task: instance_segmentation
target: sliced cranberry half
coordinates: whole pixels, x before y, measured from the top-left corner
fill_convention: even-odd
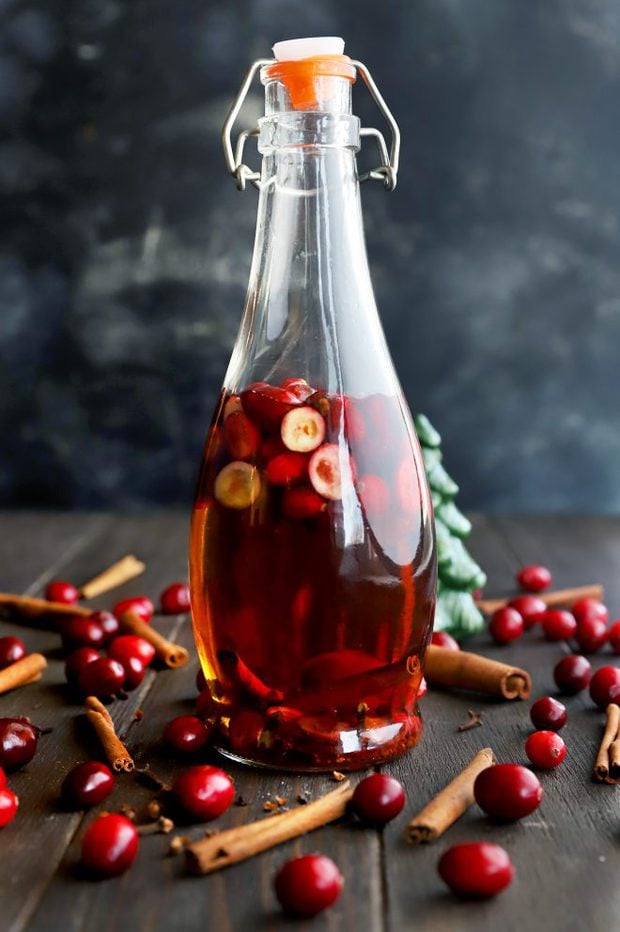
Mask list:
[[[327,443],[320,447],[311,457],[308,468],[310,479],[313,487],[318,494],[329,500],[338,500],[342,499],[343,483],[343,478],[341,466],[341,460],[349,455],[341,450],[337,444]]]
[[[214,493],[217,501],[225,507],[240,510],[248,508],[257,501],[261,490],[261,482],[259,472],[253,465],[240,461],[233,461],[222,468],[215,479]]]
[[[306,405],[292,409],[282,419],[280,429],[281,438],[286,448],[294,452],[307,453],[317,449],[324,440],[326,429],[325,421],[321,414],[312,407]]]

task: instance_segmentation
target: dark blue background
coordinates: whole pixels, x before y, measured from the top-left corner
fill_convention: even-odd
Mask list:
[[[238,325],[248,272],[257,194],[239,194],[226,176],[218,138],[223,116],[250,60],[267,54],[274,39],[305,34],[342,34],[349,52],[370,66],[402,126],[402,177],[393,196],[372,184],[364,188],[367,235],[377,296],[390,345],[411,407],[428,413],[443,434],[447,466],[461,485],[463,506],[497,510],[620,511],[619,351],[620,345],[620,11],[617,0],[418,0],[409,3],[320,0],[237,0],[233,2],[88,0],[40,3],[0,0],[0,406],[4,434],[0,450],[0,505],[124,506],[190,502],[200,448]],[[248,123],[259,114],[262,93],[256,87],[244,117]],[[359,90],[356,107],[368,123],[379,118]]]

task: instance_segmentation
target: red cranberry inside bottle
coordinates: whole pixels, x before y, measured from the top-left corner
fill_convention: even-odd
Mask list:
[[[528,565],[521,568],[517,574],[516,578],[517,582],[521,588],[528,592],[539,592],[548,588],[552,582],[552,575],[548,568],[542,565]]]
[[[507,606],[499,609],[493,613],[489,626],[489,631],[494,640],[499,644],[504,645],[519,638],[523,634],[524,628],[523,618],[516,609]]]
[[[0,637],[0,669],[4,669],[26,656],[26,649],[24,644],[19,638],[11,636]]]
[[[38,735],[38,730],[25,719],[13,718],[0,718],[0,766],[8,770],[13,770],[26,765],[32,760],[37,749]]]
[[[202,693],[207,687],[207,682],[202,668],[199,668],[197,672],[195,681],[196,685],[196,689],[198,693]]]
[[[356,787],[351,800],[351,806],[358,817],[368,824],[378,826],[383,825],[390,821],[402,811],[405,803],[405,795],[402,783],[387,774],[375,773],[361,780]]]
[[[149,666],[155,656],[156,651],[152,644],[141,637],[136,635],[122,635],[113,639],[108,648],[108,655],[122,664],[135,657],[145,666]]]
[[[488,897],[496,895],[508,886],[514,877],[514,868],[506,851],[499,846],[491,843],[474,842],[454,845],[443,854],[438,864],[438,871],[442,879],[455,894],[470,897]]]
[[[525,750],[528,757],[535,766],[544,769],[553,769],[563,761],[566,755],[566,747],[562,738],[554,732],[541,730],[534,733],[528,737],[525,743]]]
[[[509,601],[508,606],[517,610],[522,617],[526,631],[542,620],[543,615],[547,609],[546,603],[541,599],[533,595],[522,595],[514,598]]]
[[[431,638],[431,644],[451,650],[459,650],[461,649],[459,644],[452,635],[444,631],[434,631]]]
[[[81,856],[83,867],[101,877],[110,877],[119,875],[129,868],[135,859],[139,845],[139,837],[136,828],[128,818],[119,814],[106,814],[100,816],[91,823],[85,833],[82,840]]]
[[[154,604],[147,596],[138,596],[121,600],[114,605],[112,610],[114,615],[120,619],[125,612],[131,612],[135,614],[146,623],[150,622],[154,612]]]
[[[196,716],[184,715],[172,719],[165,727],[163,735],[164,741],[176,750],[185,753],[191,753],[200,749],[206,744],[209,737],[209,730],[202,720]]]
[[[564,726],[567,720],[567,713],[566,708],[561,702],[551,697],[547,696],[539,699],[533,703],[530,712],[530,717],[534,725],[538,729],[549,730],[557,732]]]
[[[111,612],[105,611],[97,611],[92,613],[89,617],[100,625],[104,633],[104,639],[106,643],[116,636],[120,630],[120,626],[118,620]]]
[[[604,709],[611,703],[620,703],[620,668],[609,665],[600,668],[595,672],[591,679],[589,690],[591,698],[600,708]]]
[[[14,818],[17,813],[19,802],[18,798],[14,792],[6,786],[0,789],[0,828],[4,827]]]
[[[553,674],[556,684],[562,693],[569,695],[573,695],[579,692],[588,686],[591,678],[591,664],[584,656],[572,654],[561,659],[554,668]]]
[[[343,884],[343,878],[337,866],[331,859],[319,854],[311,854],[294,858],[288,861],[279,869],[274,882],[276,896],[284,911],[292,916],[311,918],[334,903],[340,895]]]
[[[93,695],[103,698],[114,696],[122,690],[126,676],[125,669],[118,661],[104,657],[93,661],[83,666],[78,675],[78,683],[80,688],[85,695]]]
[[[513,821],[522,818],[532,812],[538,807],[543,796],[543,789],[537,777],[526,767],[516,764],[495,764],[482,771],[477,777],[474,784],[474,794],[477,804],[489,815],[500,820]]]
[[[596,652],[604,645],[607,640],[608,634],[606,623],[601,619],[594,616],[587,616],[577,623],[577,631],[575,637],[580,649],[586,653],[592,653]]]
[[[79,808],[89,808],[102,802],[109,796],[115,786],[115,779],[109,768],[103,763],[96,761],[87,761],[77,765],[65,776],[62,786],[62,797],[68,805]]]
[[[161,610],[163,614],[170,615],[180,614],[189,612],[190,608],[190,594],[188,584],[179,582],[170,585],[163,591],[160,597]]]
[[[100,647],[104,644],[105,637],[103,629],[100,623],[90,617],[83,617],[76,616],[66,618],[62,623],[61,632],[64,649],[69,651],[82,646],[96,647]]]
[[[79,592],[76,586],[69,582],[61,580],[51,580],[48,584],[45,590],[45,598],[49,601],[71,605],[77,603],[79,599]]]
[[[66,660],[65,667],[65,675],[68,682],[72,685],[77,685],[80,672],[83,666],[101,658],[99,653],[94,647],[80,647],[73,651]]]
[[[221,769],[208,765],[199,765],[190,768],[177,777],[173,786],[173,793],[181,807],[191,816],[200,821],[211,821],[224,813],[230,806],[234,798],[234,786],[229,776]]]
[[[577,630],[577,622],[570,612],[558,609],[549,609],[544,614],[541,622],[546,640],[551,641],[567,640],[574,636]]]

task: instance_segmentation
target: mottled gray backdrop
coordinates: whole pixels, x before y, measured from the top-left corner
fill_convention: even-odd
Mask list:
[[[429,415],[443,434],[447,466],[461,485],[463,506],[490,509],[620,511],[619,347],[620,343],[620,8],[618,0],[424,0],[376,3],[371,0],[46,0],[0,0],[0,406],[3,430],[0,448],[0,505],[124,506],[190,502],[199,452],[236,332],[247,279],[256,203],[255,191],[240,195],[225,175],[218,132],[230,98],[251,58],[267,55],[273,39],[306,34],[342,34],[349,52],[369,64],[403,128],[402,175],[395,195],[371,185],[364,189],[367,236],[379,306],[410,406]],[[368,123],[378,117],[359,90],[356,107]],[[257,88],[244,115],[249,123],[262,107]]]

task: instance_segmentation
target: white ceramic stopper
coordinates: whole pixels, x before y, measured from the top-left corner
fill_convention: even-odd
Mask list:
[[[296,61],[319,55],[343,55],[345,42],[342,38],[329,36],[331,37],[318,37],[302,38],[286,40],[275,43],[273,47],[274,58],[279,61]]]

